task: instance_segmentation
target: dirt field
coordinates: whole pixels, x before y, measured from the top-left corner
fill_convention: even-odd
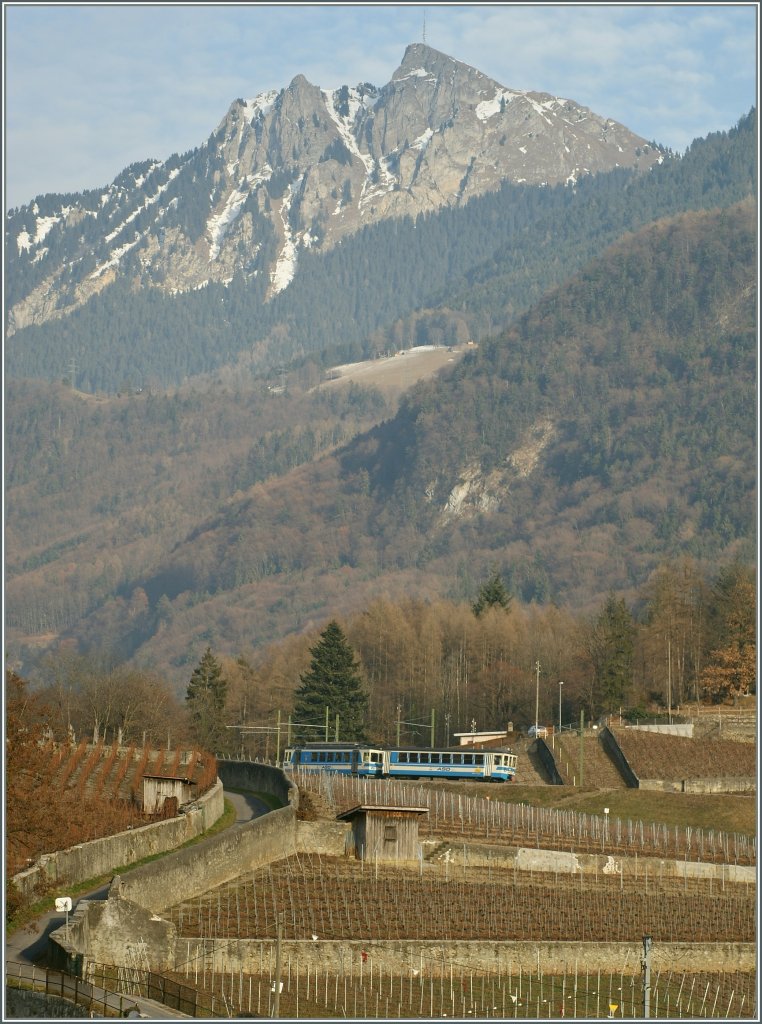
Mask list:
[[[397,397],[418,381],[432,376],[443,368],[453,364],[461,358],[467,349],[462,347],[454,348],[422,346],[398,353],[397,355],[334,367],[330,372],[332,378],[318,386],[323,387],[337,387],[350,382],[376,388],[389,397]]]

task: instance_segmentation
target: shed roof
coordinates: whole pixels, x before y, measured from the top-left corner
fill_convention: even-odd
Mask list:
[[[192,780],[186,777],[161,775],[155,775],[147,773],[143,773],[142,779],[148,779],[173,782],[181,782],[188,785],[192,785],[193,784]]]
[[[386,812],[398,815],[401,813],[416,814],[421,814],[428,813],[429,807],[418,807],[387,805],[358,805],[336,816],[338,820],[348,820],[362,813],[371,812]]]

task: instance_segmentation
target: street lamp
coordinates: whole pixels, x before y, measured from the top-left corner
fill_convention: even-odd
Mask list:
[[[536,696],[535,719],[535,739],[537,739],[539,716],[539,684],[540,664],[538,660],[535,665],[536,673]]]
[[[562,691],[563,681],[559,681],[558,686],[559,684],[559,735],[562,730]]]

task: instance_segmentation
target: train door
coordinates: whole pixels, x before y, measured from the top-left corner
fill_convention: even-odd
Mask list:
[[[391,761],[389,749],[382,752],[382,764],[381,773],[383,777],[388,777],[390,774]]]
[[[358,775],[359,769],[359,763],[361,755],[359,748],[355,747],[351,752],[351,766],[350,770],[351,774],[355,776]]]
[[[485,753],[483,771],[484,777],[490,779],[493,777],[495,764],[495,755],[492,753]]]

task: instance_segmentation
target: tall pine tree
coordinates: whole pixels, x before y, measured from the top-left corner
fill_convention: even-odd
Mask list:
[[[323,632],[319,641],[310,651],[312,659],[309,671],[300,675],[301,685],[295,694],[294,714],[295,722],[319,727],[324,726],[327,707],[329,722],[329,740],[335,737],[335,717],[339,716],[339,740],[365,740],[365,720],[368,702],[360,674],[360,665],[355,661],[354,652],[337,622],[332,621]],[[294,731],[299,739],[323,740],[325,736],[317,729],[303,729],[297,724]]]
[[[489,607],[499,606],[508,612],[512,600],[503,583],[499,573],[495,572],[481,587],[476,602],[471,606],[474,614],[477,618]]]
[[[199,664],[193,671],[186,693],[186,700],[194,736],[204,749],[211,752],[220,752],[226,740],[224,718],[227,689],[227,682],[223,675],[222,668],[208,646]]]
[[[611,593],[597,618],[587,644],[594,671],[595,695],[595,705],[590,709],[592,713],[615,710],[628,698],[632,685],[635,635],[635,625],[623,599],[618,599]]]

